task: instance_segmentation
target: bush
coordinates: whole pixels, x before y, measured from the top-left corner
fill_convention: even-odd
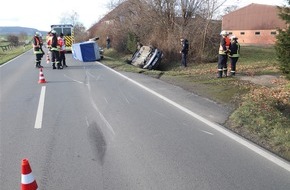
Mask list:
[[[290,27],[289,22],[290,24],[290,18],[289,16],[290,12],[290,8],[285,6],[286,7],[279,7],[280,15],[279,13],[280,18],[284,20],[287,24],[288,23],[286,30],[279,30],[279,33],[276,38],[277,38],[276,44],[275,49],[276,47],[276,52],[280,66],[280,70],[286,75],[287,79],[289,79],[290,81]],[[290,1],[288,1],[289,6],[290,5]]]

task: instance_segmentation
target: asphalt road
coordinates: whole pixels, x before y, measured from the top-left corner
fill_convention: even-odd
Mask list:
[[[35,55],[30,51],[0,67],[0,190],[20,189],[21,181],[21,160],[27,158],[40,190],[101,190],[105,189],[134,190],[162,189],[167,190],[175,189],[182,190],[290,190],[290,163],[281,159],[228,131],[219,124],[225,121],[229,113],[228,109],[215,103],[158,80],[138,74],[126,73],[118,73],[97,62],[82,62],[74,60],[71,54],[67,54],[67,62],[69,67],[62,70],[52,70],[51,65],[47,65],[43,59],[43,72],[46,82],[38,85],[39,75],[39,70],[34,67]]]

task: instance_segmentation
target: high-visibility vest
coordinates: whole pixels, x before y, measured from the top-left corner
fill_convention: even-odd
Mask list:
[[[221,38],[219,50],[219,54],[222,55],[226,55],[228,50],[229,50],[230,44],[230,39],[226,36],[227,37],[222,38],[224,37]]]
[[[230,48],[231,52],[229,56],[230,57],[239,57],[240,55],[240,44],[236,41],[232,43],[231,44]]]
[[[34,36],[33,45],[32,43],[33,47],[33,50],[34,54],[42,54],[43,52],[41,50],[40,45],[40,41],[38,37],[36,36]]]
[[[58,37],[58,43],[60,47],[60,51],[65,51],[65,42],[64,38]]]
[[[226,43],[224,38],[222,38],[220,42],[219,50],[219,54],[222,55],[226,55],[227,48],[226,47]]]
[[[46,40],[47,46],[50,50],[51,47],[52,39],[52,36],[48,36],[50,35],[46,36]]]
[[[59,46],[57,37],[55,36],[53,36],[51,42],[52,42],[51,45],[51,50],[54,51],[59,51],[60,50],[60,46]]]
[[[231,43],[231,41],[227,35],[224,39],[225,39],[226,47],[228,50]]]

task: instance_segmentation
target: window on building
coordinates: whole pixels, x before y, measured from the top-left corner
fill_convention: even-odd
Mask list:
[[[260,35],[260,32],[255,32],[255,35]]]
[[[245,35],[245,32],[240,32],[240,35]]]
[[[229,35],[232,35],[234,33],[230,32],[229,31]]]
[[[275,31],[271,31],[271,35],[276,35],[278,33]]]

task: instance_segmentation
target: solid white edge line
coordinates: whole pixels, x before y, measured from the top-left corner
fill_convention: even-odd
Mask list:
[[[45,96],[46,86],[42,86],[40,95],[38,107],[37,112],[35,123],[34,129],[35,128],[36,129],[40,129],[42,126],[43,112],[44,106]]]
[[[19,57],[29,52],[30,51],[32,50],[29,50],[25,52],[10,60],[0,65],[0,68],[4,66],[13,61]]]
[[[271,153],[264,149],[236,134],[226,129],[222,126],[212,122],[200,116],[188,109],[165,97],[158,93],[135,81],[124,75],[105,65],[99,62],[96,63],[98,63],[104,67],[108,69],[122,77],[133,83],[154,95],[158,97],[179,109],[195,118],[204,123],[212,128],[229,137],[239,143],[243,145],[253,151],[272,162],[290,172],[290,166],[289,162]]]

